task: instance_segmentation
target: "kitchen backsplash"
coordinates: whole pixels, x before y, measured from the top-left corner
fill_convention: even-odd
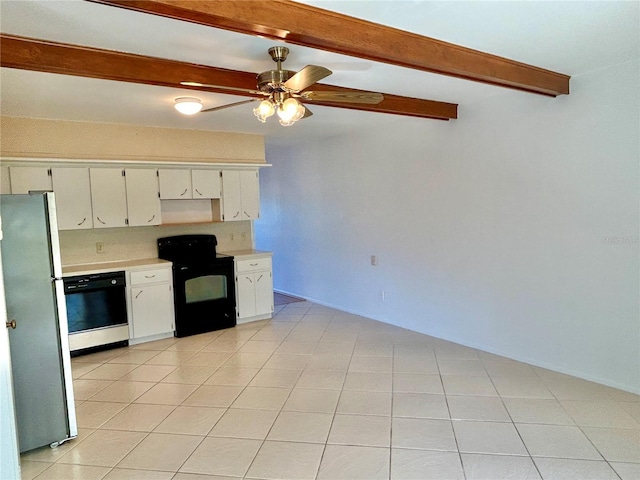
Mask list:
[[[218,251],[253,249],[251,225],[251,221],[240,221],[238,222],[215,223],[199,225],[182,225],[167,227],[133,227],[102,229],[60,231],[61,256],[63,265],[106,262],[157,257],[157,239],[162,237],[186,234],[215,234],[218,241]],[[97,253],[97,243],[102,244],[104,253]]]

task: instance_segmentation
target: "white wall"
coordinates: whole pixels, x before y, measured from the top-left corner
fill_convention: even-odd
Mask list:
[[[460,119],[449,123],[395,117],[386,129],[332,138],[316,144],[302,140],[295,146],[267,148],[267,161],[275,165],[261,174],[262,219],[255,224],[257,248],[274,251],[274,288],[393,324],[624,389],[640,392],[639,181],[640,84],[638,60],[572,78],[570,95],[554,99],[504,90],[489,98],[460,107]],[[369,264],[370,254],[380,258],[377,268]],[[385,291],[385,301],[379,300],[379,290]]]

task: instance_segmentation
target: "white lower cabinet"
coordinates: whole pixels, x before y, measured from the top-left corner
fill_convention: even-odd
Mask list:
[[[237,323],[245,323],[251,321],[269,318],[273,315],[274,305],[272,270],[272,264],[270,256],[245,258],[235,256],[236,278]]]
[[[129,314],[130,341],[131,344],[173,336],[175,322],[172,279],[172,271],[170,266],[164,266],[157,268],[152,268],[141,270],[127,271],[128,310]]]

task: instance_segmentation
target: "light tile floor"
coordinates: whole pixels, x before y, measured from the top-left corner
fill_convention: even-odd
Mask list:
[[[79,437],[56,449],[42,448],[22,455],[23,479],[159,479],[192,480],[245,478],[250,479],[520,479],[640,479],[640,396],[627,393],[328,308],[305,302],[279,306],[273,320],[256,322],[229,329],[181,339],[169,339],[78,357],[73,360]]]

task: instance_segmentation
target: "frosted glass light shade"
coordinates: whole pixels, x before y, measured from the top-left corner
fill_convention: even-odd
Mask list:
[[[267,118],[271,116],[275,113],[275,108],[273,104],[268,100],[263,100],[257,107],[253,109],[253,113],[260,122],[265,123]]]
[[[181,113],[187,115],[192,115],[197,113],[202,110],[203,106],[199,98],[192,97],[180,97],[175,99],[174,107]]]
[[[294,98],[289,98],[284,101],[278,109],[277,113],[280,119],[281,125],[286,126],[290,126],[298,120],[304,115],[305,109],[303,105]]]

